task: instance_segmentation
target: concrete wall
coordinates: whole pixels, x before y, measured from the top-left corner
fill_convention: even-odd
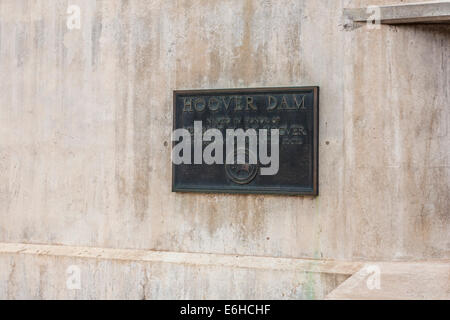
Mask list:
[[[0,243],[32,243],[278,257],[349,260],[395,260],[450,259],[450,180],[449,159],[450,85],[450,25],[382,26],[378,31],[346,24],[342,16],[343,8],[392,3],[386,0],[359,1],[345,0],[177,0],[164,1],[124,0],[0,0]],[[170,144],[172,125],[172,89],[320,85],[320,196],[316,198],[273,196],[171,194]],[[69,30],[66,25],[68,3],[81,6],[81,30]]]

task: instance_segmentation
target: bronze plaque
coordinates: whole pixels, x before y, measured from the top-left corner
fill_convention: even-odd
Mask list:
[[[174,109],[173,119],[174,127],[172,159],[173,163],[173,178],[172,187],[174,192],[239,193],[300,195],[318,195],[318,131],[319,87],[291,87],[282,88],[229,89],[213,90],[186,90],[174,91],[173,99]]]

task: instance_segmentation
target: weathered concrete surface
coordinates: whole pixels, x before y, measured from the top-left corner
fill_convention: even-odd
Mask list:
[[[374,286],[371,281],[368,286],[369,276],[366,268],[363,268],[345,281],[329,294],[326,297],[326,299],[352,299],[377,300],[381,299],[398,300],[450,300],[450,261],[445,262],[415,262],[377,263],[380,273],[380,278],[379,287]]]
[[[145,251],[138,250],[0,243],[0,267],[3,273],[0,277],[0,298],[55,299],[79,298],[130,299],[146,299],[165,298],[198,299],[210,298],[225,299],[233,298],[246,299],[351,299],[450,299],[450,261],[406,262],[373,262],[369,263],[245,256]],[[76,290],[66,285],[73,274],[75,266],[80,272],[80,287]],[[378,276],[375,283],[371,278]]]
[[[163,252],[77,247],[12,244],[0,244],[0,297],[6,299],[200,299],[321,299],[361,267],[360,263],[273,258]],[[75,266],[80,272],[79,290],[67,285],[74,271]]]
[[[380,23],[391,24],[418,23],[450,23],[450,1],[431,1],[427,2],[409,3],[403,3],[394,5],[378,6],[377,18]],[[373,19],[374,9],[369,7],[370,8],[345,8],[344,13],[348,18],[356,22],[365,22]]]
[[[0,198],[0,241],[206,253],[342,260],[405,260],[450,258],[449,123],[450,26],[383,26],[378,30],[347,27],[342,16],[343,9],[393,3],[389,1],[317,0],[146,1],[72,0],[81,7],[81,30],[70,30],[66,27],[68,0],[0,0]],[[292,85],[317,85],[321,86],[320,109],[320,196],[316,198],[267,196],[171,194],[170,140],[171,136],[172,90],[190,88],[219,88]]]

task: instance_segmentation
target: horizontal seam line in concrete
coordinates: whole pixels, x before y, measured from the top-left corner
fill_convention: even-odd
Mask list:
[[[403,268],[407,267],[420,268],[424,266],[439,268],[450,268],[450,260],[401,261],[345,261],[310,259],[235,255],[227,254],[174,252],[131,249],[123,249],[88,247],[82,247],[63,245],[26,244],[21,243],[0,243],[0,254],[10,254],[63,257],[82,259],[113,260],[122,261],[133,261],[145,263],[166,263],[202,266],[217,266],[233,268],[306,272],[351,275],[362,269],[365,265],[378,264],[386,267]]]
[[[267,257],[202,253],[193,253],[123,249],[104,248],[92,247],[81,247],[62,245],[47,245],[12,243],[0,243],[0,254],[15,254],[45,256],[54,256],[91,259],[146,262],[184,264],[192,265],[217,266],[251,269],[282,270],[286,270],[304,272],[327,273],[349,275],[353,274],[362,268],[364,263],[360,262],[325,260]]]

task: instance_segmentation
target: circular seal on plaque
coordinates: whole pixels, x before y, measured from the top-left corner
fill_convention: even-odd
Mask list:
[[[254,164],[250,164],[246,163],[247,164],[225,164],[225,171],[227,175],[230,180],[237,184],[241,184],[242,185],[247,184],[254,180],[257,175],[258,171],[258,165]],[[241,152],[245,152],[246,159],[249,159],[249,151],[250,150],[246,149]],[[236,156],[240,150],[238,150],[234,155]]]

